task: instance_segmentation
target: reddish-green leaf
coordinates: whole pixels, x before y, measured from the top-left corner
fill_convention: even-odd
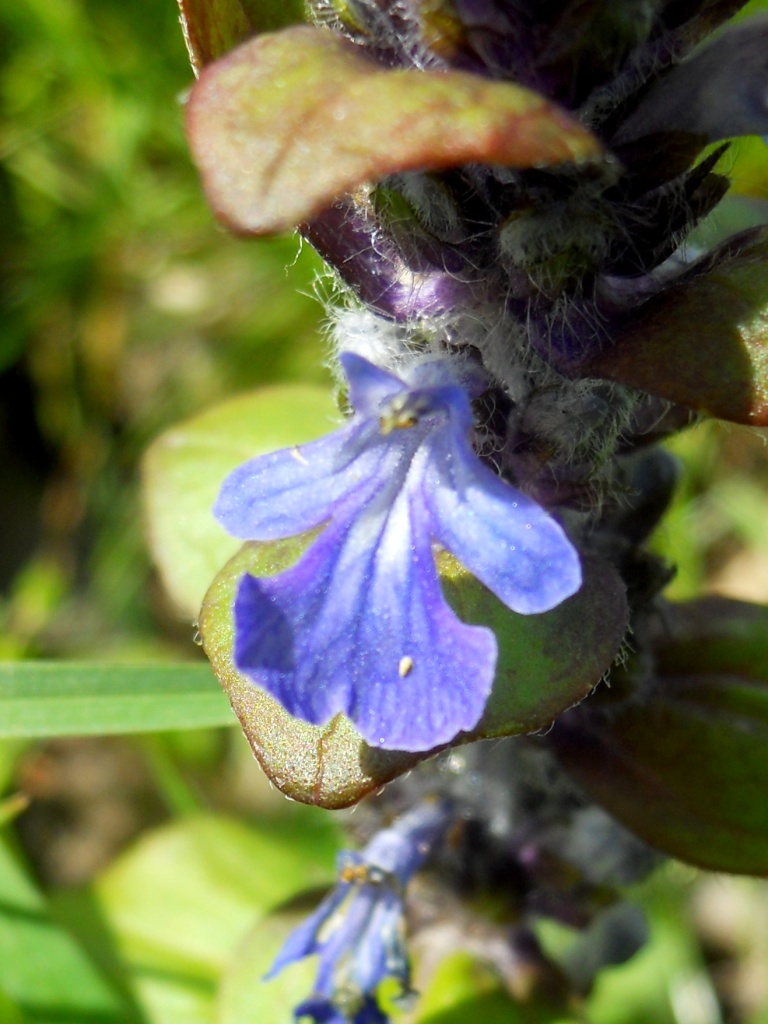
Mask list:
[[[760,229],[728,241],[701,266],[692,268],[682,281],[647,301],[618,331],[613,344],[579,372],[625,383],[719,418],[757,426],[768,426],[768,229]]]
[[[205,649],[220,683],[224,687],[257,759],[272,782],[292,799],[333,809],[350,805],[415,765],[424,756],[370,748],[346,718],[338,716],[325,726],[313,726],[291,716],[277,701],[238,672],[232,661],[234,638],[232,607],[236,588],[245,571],[257,575],[268,575],[285,569],[298,558],[308,543],[294,540],[267,544],[246,544],[217,577],[207,595],[201,611],[199,623]]]
[[[710,599],[666,610],[662,637],[658,645],[658,677],[625,700],[610,692],[572,712],[561,721],[550,738],[568,770],[598,802],[647,842],[678,858],[709,869],[763,875],[768,872],[768,609],[723,599]]]
[[[365,56],[358,48],[322,29],[301,26],[251,40],[203,73],[188,104],[188,128],[193,153],[202,173],[206,194],[219,217],[236,232],[259,234],[288,229],[315,216],[337,196],[366,182],[397,171],[448,168],[472,161],[519,167],[552,165],[595,158],[601,153],[598,142],[580,125],[540,95],[510,83],[494,82],[469,73],[389,69]]]
[[[464,620],[493,627],[500,647],[495,684],[483,718],[471,733],[458,735],[452,746],[479,739],[529,732],[548,727],[557,714],[585,697],[611,665],[626,630],[627,610],[623,587],[615,572],[605,564],[589,560],[585,566],[585,583],[577,594],[543,615],[522,616],[512,613],[452,558],[443,554],[438,561],[447,598]],[[239,673],[232,662],[233,638],[232,605],[236,588],[245,571],[261,577],[281,571],[298,559],[312,538],[306,536],[300,540],[245,545],[218,576],[204,602],[199,622],[205,649],[262,767],[277,787],[293,799],[330,808],[349,806],[438,751],[411,753],[369,747],[346,718],[340,715],[324,726],[312,726],[289,715],[278,702]]]

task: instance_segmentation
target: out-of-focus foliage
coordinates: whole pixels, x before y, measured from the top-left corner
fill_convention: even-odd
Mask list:
[[[4,112],[0,172],[0,223],[2,230],[0,362],[5,369],[3,438],[12,451],[0,474],[7,520],[0,572],[12,589],[2,617],[15,638],[4,646],[4,654],[85,652],[138,641],[157,647],[146,593],[149,570],[139,523],[135,467],[140,453],[159,430],[219,398],[268,380],[324,380],[315,328],[321,311],[309,296],[320,263],[292,237],[254,248],[228,238],[215,227],[188,159],[181,124],[181,97],[192,81],[174,4],[143,0],[127,9],[119,2],[64,0],[54,5],[33,2],[0,6],[0,96]]]
[[[237,392],[265,384],[327,384],[317,326],[323,310],[310,296],[321,265],[294,237],[244,244],[222,234],[206,207],[182,137],[180,97],[193,81],[173,0],[0,0],[0,303],[0,499],[4,513],[0,552],[0,654],[4,659],[69,658],[88,660],[195,659],[192,625],[178,619],[154,578],[142,534],[137,466],[140,454],[162,430]],[[301,907],[278,912],[280,903],[331,880],[336,839],[334,816],[288,806],[265,788],[238,730],[166,732],[134,740],[6,741],[0,742],[0,1023],[203,1024],[269,1020],[304,983],[293,973],[261,987],[257,977]],[[743,879],[711,879],[672,864],[633,897],[651,913],[651,942],[630,964],[603,973],[584,1011],[591,1024],[768,1024],[768,896],[764,887]],[[687,466],[675,505],[657,535],[657,549],[679,564],[671,595],[686,598],[707,589],[768,601],[768,451],[759,433],[705,424],[673,442]],[[419,1019],[439,1024],[469,1019],[508,1020],[494,979],[474,963],[448,964],[438,986],[427,990]],[[737,190],[751,200],[768,198],[762,142],[741,143],[732,168]],[[544,928],[541,939],[574,969],[588,952],[577,935]],[[268,24],[278,24],[285,4],[258,4]],[[753,216],[745,203],[718,218]]]

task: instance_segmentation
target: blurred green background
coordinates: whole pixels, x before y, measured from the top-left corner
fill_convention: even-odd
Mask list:
[[[321,264],[295,237],[248,244],[225,235],[208,212],[185,149],[180,100],[192,81],[173,0],[0,0],[0,403],[2,543],[0,547],[0,660],[39,658],[125,660],[199,658],[191,624],[177,619],[151,565],[143,536],[139,484],[140,454],[161,430],[235,392],[276,381],[324,382]],[[289,895],[330,879],[336,838],[331,816],[288,806],[268,789],[236,728],[110,739],[0,742],[0,820],[6,822],[0,847],[0,1024],[135,1021],[147,1024],[289,1022],[288,1004],[263,1004],[255,992],[270,937],[242,941],[259,917]],[[659,875],[641,898],[652,912],[652,944],[631,966],[607,972],[588,1011],[597,1024],[768,1024],[768,897],[762,885],[746,880],[712,879],[673,864]],[[686,468],[677,499],[655,542],[680,568],[670,593],[682,599],[708,590],[768,602],[768,452],[762,432],[705,423],[673,443]],[[735,187],[743,196],[768,200],[768,156],[761,142],[749,141],[732,157]],[[748,200],[719,215],[722,226],[754,215]],[[275,3],[268,17],[290,17],[291,5]]]

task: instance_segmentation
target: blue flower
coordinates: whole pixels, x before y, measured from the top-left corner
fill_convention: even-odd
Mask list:
[[[375,999],[371,997],[366,997],[352,1018],[338,1009],[327,999],[320,997],[314,997],[305,1001],[296,1008],[295,1017],[298,1020],[305,1017],[311,1017],[315,1024],[350,1024],[383,1024],[388,1024],[389,1019],[381,1010]]]
[[[375,994],[377,987],[387,977],[396,978],[403,994],[411,993],[410,968],[406,952],[403,913],[403,893],[408,882],[444,835],[453,819],[451,803],[445,800],[423,802],[400,818],[390,827],[376,834],[360,854],[343,850],[338,861],[339,882],[312,915],[290,935],[277,957],[267,977],[271,978],[289,964],[310,955],[319,954],[319,964],[314,992],[295,1009],[295,1017],[309,1016],[318,1024],[386,1024],[387,1018],[378,1005]]]
[[[269,541],[324,527],[302,558],[288,570],[270,578],[243,577],[234,603],[236,668],[276,697],[292,715],[320,725],[340,711],[348,716],[371,745],[413,751],[432,748],[477,725],[493,681],[498,647],[491,629],[463,624],[443,598],[434,559],[434,545],[442,545],[512,610],[525,615],[549,610],[579,589],[582,574],[577,553],[559,525],[534,502],[511,487],[480,461],[469,444],[473,421],[467,386],[456,380],[455,360],[438,359],[415,365],[407,382],[348,352],[341,357],[355,415],[335,433],[300,448],[282,450],[246,463],[226,479],[214,513],[231,533],[244,539]]]

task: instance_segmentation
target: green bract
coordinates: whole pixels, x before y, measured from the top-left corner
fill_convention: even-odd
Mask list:
[[[307,388],[273,388],[226,402],[160,437],[150,450],[145,468],[146,502],[154,553],[169,590],[189,615],[209,578],[238,545],[214,521],[210,509],[221,481],[242,460],[271,447],[291,445],[322,433],[332,420],[333,405],[321,391]],[[438,559],[447,598],[462,619],[494,628],[500,646],[496,685],[478,729],[459,738],[458,742],[533,731],[548,727],[559,712],[585,697],[609,668],[624,637],[627,618],[626,600],[617,573],[604,562],[585,561],[585,584],[578,593],[551,612],[536,616],[515,616],[445,552]],[[348,806],[432,754],[413,755],[370,748],[343,717],[318,728],[299,721],[236,671],[232,663],[232,595],[243,574],[272,575],[296,561],[313,537],[265,544],[245,544],[220,573],[206,596],[199,622],[205,648],[263,768],[275,784],[294,799],[329,807]]]
[[[206,64],[230,51],[239,43],[254,33],[272,30],[302,19],[302,4],[296,0],[179,0],[182,27],[191,63],[198,74]]]
[[[582,590],[553,610],[536,616],[515,615],[449,556],[442,554],[437,561],[448,601],[466,621],[493,627],[500,645],[496,679],[483,719],[475,730],[458,736],[452,745],[547,728],[557,714],[585,697],[609,668],[622,641],[626,626],[626,603],[618,576],[604,563],[587,563]],[[275,700],[236,671],[232,661],[233,641],[232,607],[234,591],[245,572],[262,577],[280,572],[299,558],[312,538],[310,534],[301,540],[246,544],[218,576],[204,602],[199,623],[205,649],[265,772],[278,788],[294,799],[331,808],[349,806],[438,751],[413,754],[370,747],[342,715],[323,726],[311,726],[290,716]]]

